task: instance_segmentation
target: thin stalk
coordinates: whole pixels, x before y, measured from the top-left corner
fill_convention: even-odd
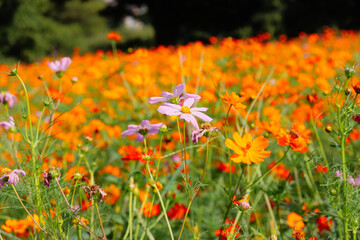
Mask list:
[[[229,130],[230,127],[228,121],[229,113],[231,109],[232,105],[231,103],[230,105],[227,112],[225,122],[225,126],[226,124],[227,128],[225,131],[226,140],[228,137],[227,129],[228,130]],[[232,174],[231,170],[232,166],[232,161],[229,157],[230,172],[229,173],[229,181],[230,185],[229,186],[233,186],[232,185]],[[227,148],[228,154],[230,157],[230,150],[231,149]],[[229,188],[230,191],[230,187]]]
[[[237,215],[233,224],[232,223],[232,228],[230,232],[230,238],[233,240],[235,239],[236,235],[235,231],[235,227],[239,221],[240,221],[243,215],[243,212],[241,211],[240,210],[237,214]]]
[[[239,176],[238,181],[235,188],[233,192],[230,196],[230,201],[227,207],[227,209],[224,216],[221,227],[220,232],[220,233],[222,233],[224,224],[226,220],[228,214],[230,210],[231,206],[233,203],[232,197],[234,196],[237,190],[240,185],[241,180],[243,175],[244,170],[242,169],[241,175]],[[219,235],[219,240],[221,239],[221,234]]]
[[[330,166],[328,164],[328,162],[325,151],[324,152],[324,148],[321,140],[316,126],[316,122],[314,121],[312,111],[311,113],[311,122],[316,138],[320,148],[321,153],[325,162],[326,166]]]
[[[133,198],[133,194],[130,190],[129,205],[129,228],[130,236],[130,240],[132,240],[132,231],[133,233],[132,224],[133,218],[132,209],[133,207],[132,202]]]
[[[357,240],[357,229],[353,229],[353,240]]]
[[[196,189],[192,197],[191,198],[187,208],[186,212],[182,226],[178,239],[179,240],[180,240],[182,234],[187,218],[187,216],[190,210],[191,205],[193,200],[196,196],[198,192],[199,191],[205,177],[207,166],[208,159],[209,145],[209,138],[207,138],[206,143],[207,148],[206,151],[206,157],[203,172],[200,183],[199,187]]]
[[[183,126],[183,134],[184,138],[183,142],[184,150],[184,163],[185,177],[187,182],[186,185],[190,182],[189,181],[187,175],[187,161],[186,157],[187,159],[186,154],[186,124],[184,119]]]
[[[279,203],[280,202],[276,201],[276,210],[277,218],[278,232],[281,240],[282,239],[283,239],[282,233],[282,229],[280,220],[281,220],[280,216],[280,212]]]
[[[187,216],[190,210],[191,205],[193,200],[193,198],[191,198],[189,203],[187,209],[184,219],[180,233],[178,239],[179,240],[181,239],[182,233],[186,222]]]
[[[81,225],[87,229],[87,231],[88,231],[92,234],[100,239],[104,239],[104,237],[100,236],[94,232],[84,224],[81,220],[76,214],[72,207],[70,205],[62,189],[58,179],[56,177],[55,180],[65,201],[68,206],[70,210],[74,215],[78,221],[80,225]]]
[[[246,186],[246,190],[247,190],[256,185],[257,184],[268,175],[275,166],[276,166],[283,160],[287,153],[290,149],[290,147],[288,147],[286,151],[282,157],[271,167],[268,171],[256,180],[247,187]]]
[[[159,154],[157,162],[157,169],[156,173],[155,180],[156,181],[159,175],[160,161],[162,152],[162,148],[163,134],[161,134],[160,143],[159,150]]]
[[[159,198],[160,203],[165,216],[166,221],[169,231],[170,235],[172,240],[174,240],[174,238],[172,230],[167,214],[166,209],[165,207],[160,193],[153,178],[148,164],[146,164],[147,169],[149,174],[150,180],[155,184],[153,185]]]
[[[40,226],[40,225],[35,219],[25,206],[22,201],[14,185],[10,184],[12,187],[20,203],[24,209],[28,214],[33,221],[39,229],[49,236],[51,237],[51,238],[56,240],[56,239]]]
[[[143,211],[145,204],[146,203],[149,191],[149,187],[147,187],[146,190],[145,194],[145,198],[140,208],[140,214]],[[139,239],[138,238],[138,236],[140,228],[140,221],[138,221],[135,233],[135,240]],[[152,210],[152,208],[150,211],[151,214]],[[145,227],[147,227],[146,225]]]
[[[99,210],[98,205],[96,202],[95,205],[96,209],[100,224],[101,229],[104,237],[103,239],[107,240],[103,226],[102,220],[100,214]]]
[[[42,119],[45,109],[45,106],[42,110],[41,114],[38,121],[37,129],[36,134],[36,138],[35,142],[38,143],[38,138],[39,134],[40,126]]]
[[[30,132],[30,138],[31,144],[30,142],[31,147],[32,165],[34,177],[34,179],[36,191],[38,193],[40,192],[39,185],[40,183],[38,170],[36,166],[36,155],[34,138],[32,126],[31,114],[30,107],[30,103],[27,89],[25,84],[19,75],[16,72],[16,77],[18,78],[22,85],[25,93],[27,109],[28,121]],[[42,213],[41,215],[42,209],[41,204],[41,200],[39,195],[36,195],[36,201],[37,209],[40,214],[39,215],[40,225],[42,221]]]

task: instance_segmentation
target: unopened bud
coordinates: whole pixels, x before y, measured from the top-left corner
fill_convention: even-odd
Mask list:
[[[239,208],[243,211],[245,211],[249,209],[250,207],[249,203],[244,201],[245,202],[241,202],[239,205]]]
[[[78,180],[82,178],[82,176],[79,172],[75,172],[74,175],[74,179],[77,179]]]
[[[336,196],[337,194],[337,190],[335,189],[331,189],[330,192],[332,196]]]
[[[167,132],[168,130],[167,126],[164,124],[160,127],[159,131],[163,133]]]
[[[71,80],[72,84],[74,84],[78,81],[78,77],[73,77]]]
[[[325,131],[328,133],[332,132],[332,127],[329,125],[328,124],[325,128]]]
[[[348,79],[354,76],[355,74],[355,69],[353,68],[346,68],[345,70],[345,74]]]
[[[348,88],[345,90],[345,94],[346,96],[350,95],[352,90],[350,89],[352,88]]]

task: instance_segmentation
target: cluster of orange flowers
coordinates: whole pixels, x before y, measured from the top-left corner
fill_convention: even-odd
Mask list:
[[[308,129],[309,122],[321,119],[328,109],[324,96],[330,93],[331,85],[328,80],[336,77],[337,62],[350,62],[353,58],[353,52],[360,52],[360,34],[352,31],[337,31],[327,28],[323,34],[302,35],[298,38],[270,42],[268,35],[247,39],[225,38],[221,40],[213,37],[210,45],[197,42],[177,47],[167,47],[161,46],[150,49],[138,49],[128,53],[117,50],[117,58],[110,52],[100,51],[79,55],[80,49],[74,49],[71,65],[63,76],[61,85],[47,65],[51,58],[45,58],[41,61],[26,65],[20,65],[19,72],[27,85],[31,87],[30,95],[33,124],[37,124],[43,105],[39,103],[39,96],[51,96],[53,100],[70,106],[65,115],[58,109],[54,116],[55,124],[49,122],[50,115],[46,110],[43,117],[45,123],[39,128],[60,142],[55,147],[57,151],[41,159],[42,169],[46,169],[50,166],[63,167],[66,172],[64,180],[74,182],[74,173],[80,173],[82,181],[88,181],[89,171],[83,166],[78,167],[73,164],[87,151],[86,144],[94,148],[103,150],[104,156],[98,159],[95,177],[99,181],[110,177],[123,180],[136,165],[142,167],[147,161],[146,157],[151,157],[150,165],[160,158],[162,165],[156,176],[167,176],[175,171],[182,164],[177,154],[161,158],[160,151],[170,153],[178,149],[180,140],[186,136],[175,131],[164,134],[162,146],[150,146],[157,136],[149,136],[148,140],[149,148],[147,152],[133,143],[134,138],[120,139],[121,133],[125,128],[125,124],[147,118],[153,121],[164,122],[168,127],[175,118],[164,119],[159,113],[149,111],[148,97],[159,96],[164,89],[172,89],[175,85],[186,82],[186,91],[199,94],[203,103],[209,107],[209,113],[214,116],[218,116],[214,124],[233,137],[226,137],[224,145],[234,152],[230,157],[232,163],[216,159],[217,170],[222,174],[235,173],[241,164],[260,164],[277,153],[270,145],[285,146],[300,154],[308,152],[312,132]],[[21,220],[8,220],[0,227],[7,232],[13,232],[19,237],[28,237],[34,227],[29,219]],[[140,201],[144,202],[140,212],[146,217],[158,216],[161,210],[159,204],[150,202],[144,190],[138,188]],[[122,191],[113,181],[104,183],[104,189],[108,196],[104,201],[113,207],[119,202]],[[25,93],[18,88],[19,83],[8,76],[0,75],[0,88],[5,89],[16,95],[18,99],[23,99]],[[177,220],[183,219],[186,212],[185,204],[174,203],[166,214],[170,219]],[[224,239],[235,230],[236,237],[240,236],[240,227],[231,220],[225,220],[229,227],[216,231],[216,235],[221,235]],[[305,224],[301,216],[291,212],[286,220],[290,228],[303,229]],[[291,172],[282,163],[270,170],[279,178],[291,180]],[[330,230],[332,222],[320,217],[317,222],[319,231]],[[9,168],[16,164],[14,158],[1,147],[0,156],[7,161]],[[1,134],[8,137],[11,141],[20,142],[22,136],[1,130]],[[108,39],[117,42],[121,41],[121,35],[112,31],[107,35]],[[15,156],[21,161],[29,161],[30,157],[17,151]],[[360,83],[353,81],[352,85],[357,95],[360,91]],[[347,141],[360,138],[356,128]],[[7,72],[9,67],[0,64],[0,71]],[[82,209],[88,208],[91,203],[84,200]],[[294,235],[302,238],[302,233],[295,230]],[[25,123],[18,121],[17,126],[22,127]],[[317,171],[326,172],[322,166]],[[76,83],[71,79],[78,77]],[[176,191],[182,192],[180,186]],[[185,159],[190,154],[185,153]],[[184,171],[190,172],[188,167]],[[317,126],[322,124],[316,121]],[[45,81],[47,88],[43,87]],[[205,138],[200,138],[203,143]]]
[[[18,220],[14,219],[7,219],[5,220],[5,224],[1,226],[1,230],[2,229],[8,233],[13,233],[18,237],[22,238],[26,238],[30,236],[36,228],[36,231],[41,231],[31,218],[29,215],[26,219],[22,219]],[[39,218],[37,215],[33,215],[34,219],[38,222],[39,222]]]

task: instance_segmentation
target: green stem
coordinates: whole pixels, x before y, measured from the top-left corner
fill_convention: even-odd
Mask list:
[[[356,236],[357,234],[357,229],[353,229],[353,240],[357,240]]]
[[[106,240],[107,240],[103,226],[102,220],[100,214],[99,210],[98,205],[96,202],[95,205],[96,209],[100,224],[101,229],[104,237],[102,238]]]
[[[311,121],[314,132],[318,143],[319,144],[321,153],[327,167],[329,166],[328,163],[328,162],[325,151],[324,152],[324,148],[321,140],[317,129],[316,124],[313,118],[312,111],[311,113]]]
[[[38,143],[38,139],[40,127],[42,119],[45,109],[45,106],[42,110],[41,114],[38,121],[37,129],[36,134],[36,138],[35,142]]]
[[[62,195],[66,203],[70,210],[74,215],[78,221],[80,225],[86,228],[90,233],[94,235],[100,239],[101,239],[105,238],[98,235],[86,226],[76,214],[74,210],[70,205],[62,189],[58,179],[56,177],[55,180]]]
[[[234,190],[230,196],[230,201],[227,207],[227,209],[224,216],[221,227],[220,232],[220,233],[222,233],[224,224],[225,224],[226,219],[229,212],[232,204],[233,204],[233,202],[232,198],[235,194],[240,185],[241,180],[243,175],[244,170],[242,169],[241,175],[239,176],[238,181]],[[221,234],[219,235],[219,240],[221,239]]]
[[[229,113],[231,109],[232,105],[231,103],[230,105],[227,112],[225,122],[225,126],[226,124],[227,128],[225,131],[225,136],[227,140],[228,136],[227,130],[229,130],[230,127],[228,121]],[[229,157],[230,172],[229,173],[229,181],[230,185],[229,190],[231,189],[232,183],[232,174],[231,170],[232,166],[232,161]],[[227,148],[228,154],[230,157],[230,150],[231,149]]]
[[[130,236],[130,240],[132,240],[132,234],[133,230],[132,227],[133,215],[132,210],[133,206],[132,204],[133,198],[133,194],[134,193],[130,192],[129,203],[129,226]]]
[[[235,229],[237,224],[241,219],[243,215],[243,212],[241,211],[240,210],[237,214],[237,215],[233,224],[232,223],[231,233],[230,231],[230,236],[231,240],[234,240],[237,234],[237,232],[235,232]]]
[[[249,189],[257,184],[270,173],[272,169],[276,166],[283,160],[287,153],[290,149],[290,147],[288,147],[286,151],[283,155],[269,170],[264,174],[252,183],[247,187],[246,186],[246,190],[250,190]]]
[[[35,224],[35,225],[39,227],[39,229],[52,238],[52,239],[56,239],[40,226],[40,224],[36,221],[32,215],[25,206],[22,201],[14,185],[10,184],[12,187],[20,203],[24,209],[28,214]]]
[[[160,162],[162,150],[162,144],[163,138],[163,134],[161,134],[160,143],[159,150],[159,154],[157,162],[157,169],[156,173],[155,180],[156,181],[159,175]]]
[[[151,182],[154,183],[153,185],[159,198],[160,203],[165,216],[166,221],[169,231],[170,235],[172,240],[174,240],[174,238],[172,230],[167,214],[166,209],[165,207],[160,193],[153,178],[148,164],[146,164],[146,165],[149,175]]]
[[[40,193],[39,185],[40,181],[39,178],[39,174],[36,161],[36,155],[34,137],[33,133],[31,117],[30,104],[28,93],[27,89],[25,84],[19,75],[16,72],[16,77],[18,78],[22,85],[25,93],[27,109],[27,115],[30,132],[30,140],[32,160],[32,166],[34,178],[36,192]],[[36,201],[37,209],[39,213],[39,221],[41,225],[42,219],[42,213],[41,215],[42,210],[41,203],[41,199],[39,194],[37,194],[36,197]]]
[[[184,219],[180,233],[178,239],[179,240],[181,239],[182,234],[187,218],[188,212],[189,214],[190,209],[193,199],[194,198],[191,198],[189,203],[187,209]]]
[[[185,177],[187,182],[186,185],[190,182],[189,181],[187,175],[187,164],[186,149],[186,123],[184,119],[183,126],[183,134],[184,138],[183,142],[184,150],[183,148],[184,152],[184,163]]]
[[[209,145],[209,139],[207,136],[206,145],[206,157],[204,166],[203,173],[201,178],[199,187],[195,190],[194,194],[191,198],[189,203],[187,209],[182,226],[178,240],[180,240],[182,234],[187,218],[188,213],[190,210],[191,205],[193,200],[196,196],[198,192],[199,191],[205,177],[207,166],[208,159]]]

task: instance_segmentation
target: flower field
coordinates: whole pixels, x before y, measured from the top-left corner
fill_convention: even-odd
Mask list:
[[[354,31],[326,29],[322,34],[300,34],[298,38],[288,39],[282,35],[278,41],[270,41],[271,35],[263,34],[249,39],[211,38],[209,46],[197,41],[184,46],[118,51],[115,44],[122,38],[114,32],[107,35],[114,51],[80,54],[77,48],[71,57],[45,58],[31,64],[0,65],[1,140],[0,149],[0,239],[221,239],[346,239],[357,239],[360,217],[359,129],[360,117],[360,82],[357,65],[360,55],[360,34]]]

